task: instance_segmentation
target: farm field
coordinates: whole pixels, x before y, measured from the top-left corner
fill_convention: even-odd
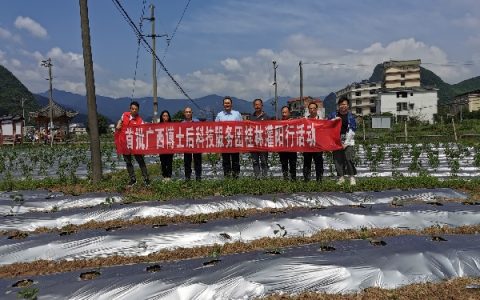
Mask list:
[[[433,145],[400,144],[358,146],[357,167],[359,180],[356,186],[335,184],[331,160],[325,155],[325,179],[323,183],[282,181],[276,156],[271,157],[271,178],[259,180],[250,177],[251,169],[247,154],[243,157],[241,178],[237,180],[222,180],[220,162],[216,156],[204,156],[205,177],[201,182],[184,182],[181,155],[175,162],[174,180],[164,183],[159,176],[155,157],[149,157],[149,170],[154,182],[149,186],[139,185],[126,189],[126,173],[123,165],[111,148],[104,148],[105,180],[95,185],[88,181],[88,155],[74,147],[58,148],[57,158],[44,167],[25,149],[16,149],[16,156],[4,150],[0,199],[0,294],[3,299],[102,299],[161,298],[234,299],[257,298],[282,299],[287,297],[346,299],[353,297],[387,298],[391,296],[408,298],[412,291],[434,298],[436,286],[456,286],[447,293],[455,298],[479,296],[480,250],[478,233],[480,229],[479,148],[458,144]],[[22,162],[29,161],[33,171],[25,173]],[[62,173],[57,171],[61,164],[67,165]],[[77,159],[73,167],[67,162]],[[301,159],[297,174],[301,175]]]
[[[356,164],[359,177],[372,177],[411,176],[428,175],[438,177],[475,177],[480,175],[480,146],[467,146],[460,143],[443,143],[422,144],[413,143],[409,144],[374,144],[356,145]],[[52,148],[41,146],[32,147],[0,148],[0,178],[7,181],[13,179],[33,179],[58,178],[66,180],[86,179],[89,175],[90,153],[86,145],[58,145]],[[104,174],[126,169],[122,158],[118,157],[112,144],[102,144],[102,156]],[[203,178],[208,179],[218,179],[222,177],[221,156],[214,154],[206,154],[203,158]],[[277,153],[269,154],[270,177],[281,177],[280,161]],[[175,155],[173,166],[173,178],[183,179],[183,155]],[[324,161],[325,177],[332,177],[336,175],[331,154],[324,154]],[[252,166],[248,154],[243,154],[241,161],[241,176],[252,176]],[[159,164],[159,156],[146,156],[147,164]],[[301,176],[301,167],[304,160],[300,154],[297,164],[297,175]],[[158,172],[152,175],[154,179],[159,177]]]

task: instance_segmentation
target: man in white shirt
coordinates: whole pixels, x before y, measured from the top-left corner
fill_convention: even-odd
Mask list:
[[[222,153],[222,165],[225,179],[232,177],[236,179],[240,173],[240,157],[239,153]],[[233,103],[231,97],[225,96],[223,102],[224,110],[219,112],[216,117],[215,122],[229,121],[242,121],[243,119],[240,113],[232,109]]]

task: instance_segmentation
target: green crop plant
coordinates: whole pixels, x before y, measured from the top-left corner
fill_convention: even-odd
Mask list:
[[[38,296],[39,290],[37,287],[23,287],[17,294],[17,298],[21,299],[36,300]]]
[[[428,164],[429,162],[430,167],[436,171],[438,167],[440,162],[439,159],[439,152],[438,150],[428,149],[427,152]],[[436,149],[438,149],[437,147]]]
[[[411,160],[411,162],[408,168],[408,170],[412,172],[416,172],[420,171],[421,167],[421,162],[419,159],[420,156],[422,152],[422,149],[415,144],[411,144],[410,154]]]
[[[473,162],[474,166],[479,167],[480,167],[480,145],[476,145],[474,148],[474,153]]]

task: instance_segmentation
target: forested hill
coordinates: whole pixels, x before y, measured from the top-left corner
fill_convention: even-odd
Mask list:
[[[25,98],[24,104],[25,112],[32,111],[36,110],[39,106],[31,92],[6,68],[0,65],[0,115],[16,115],[14,114],[22,115],[22,107],[21,100]]]
[[[480,89],[480,76],[475,77],[452,85],[445,82],[438,76],[434,73],[426,68],[420,67],[421,85],[424,86],[432,86],[438,88],[439,104],[445,104],[451,101],[456,95],[468,92],[476,89]],[[378,64],[374,69],[373,73],[369,80],[372,81],[381,81],[383,76],[383,64]]]

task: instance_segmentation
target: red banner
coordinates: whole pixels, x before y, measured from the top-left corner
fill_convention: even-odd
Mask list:
[[[338,150],[342,148],[340,138],[341,120],[294,119],[282,121],[242,121],[208,122],[185,122],[181,123],[173,122],[129,126],[115,133],[115,142],[118,154],[155,154],[178,153],[224,153],[265,151],[270,152],[313,152]]]

